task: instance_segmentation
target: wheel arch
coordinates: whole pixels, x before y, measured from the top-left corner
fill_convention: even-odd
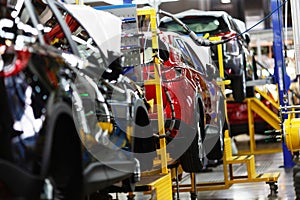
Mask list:
[[[134,111],[133,115],[134,119],[134,123],[139,126],[146,126],[150,124],[150,120],[149,118],[148,111],[143,100],[139,99],[137,99],[134,103]]]
[[[56,102],[51,106],[51,110],[47,117],[47,123],[45,131],[45,140],[43,152],[43,156],[41,173],[42,177],[46,177],[49,172],[50,167],[51,163],[51,159],[53,155],[53,148],[60,139],[63,140],[66,138],[71,139],[70,141],[74,141],[74,144],[68,143],[63,144],[64,148],[71,147],[69,148],[75,147],[80,149],[80,139],[78,134],[72,134],[73,132],[77,132],[73,117],[71,105],[64,101]]]

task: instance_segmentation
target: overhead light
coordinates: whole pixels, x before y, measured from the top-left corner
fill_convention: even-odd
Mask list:
[[[154,5],[167,2],[171,2],[180,1],[178,0],[131,0],[132,5],[133,4],[147,4]],[[122,5],[124,2],[124,0],[82,0],[86,3],[87,2],[91,3],[89,2],[103,2],[113,5]],[[130,0],[125,0],[125,2],[129,2]],[[65,0],[68,1],[75,1],[73,0]]]
[[[221,0],[221,3],[226,4],[231,3],[231,0]]]

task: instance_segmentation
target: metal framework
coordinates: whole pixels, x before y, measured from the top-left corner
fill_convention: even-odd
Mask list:
[[[247,151],[239,151],[240,156],[241,155],[248,154],[263,154],[281,152],[283,148],[268,149],[268,148],[260,150],[256,149],[255,133],[254,126],[254,119],[253,112],[257,113],[259,116],[273,128],[275,133],[281,131],[281,127],[280,126],[281,122],[280,118],[277,113],[275,113],[266,106],[260,101],[256,98],[254,97],[252,98],[247,98],[245,101],[247,102],[248,112],[248,131],[250,139],[250,149]],[[279,114],[279,105],[264,92],[256,88],[256,92],[257,92],[272,104],[272,105],[278,112]]]
[[[270,187],[270,196],[276,196],[277,190],[278,189],[277,182],[280,175],[280,172],[266,173],[262,173],[260,174],[256,173],[255,160],[254,155],[250,155],[234,156],[232,155],[231,144],[231,139],[228,134],[228,129],[225,133],[224,144],[224,149],[225,149],[223,161],[224,181],[216,182],[196,183],[195,179],[195,174],[191,173],[191,184],[183,184],[179,185],[179,192],[193,192],[200,191],[217,190],[226,189],[230,188],[233,184],[238,183],[263,182],[266,182]],[[247,171],[247,175],[243,176],[239,176],[235,175],[233,169],[233,165],[240,165],[242,164],[246,165]],[[173,190],[176,192],[177,190],[174,186]],[[193,194],[192,197],[193,200]]]
[[[136,187],[136,191],[142,191],[146,194],[151,194],[152,197],[156,199],[172,199],[172,186],[171,173],[167,165],[168,159],[166,149],[166,142],[165,137],[159,137],[160,148],[156,151],[159,156],[159,162],[161,166],[160,172],[156,172],[148,174],[144,173],[142,176],[141,180]],[[154,78],[150,80],[144,81],[144,85],[155,85],[156,92],[156,96],[158,120],[158,125],[159,135],[163,135],[165,134],[163,110],[162,91],[160,75],[160,63],[157,55],[156,54],[159,47],[158,46],[157,26],[156,21],[156,12],[154,8],[149,8],[147,9],[137,9],[137,16],[144,16],[150,18],[150,26],[152,33],[152,47],[154,59]]]
[[[244,155],[232,156],[232,142],[227,129],[225,130],[224,143],[223,169],[224,175],[224,181],[216,182],[209,182],[197,183],[196,179],[196,175],[193,173],[190,174],[191,184],[183,184],[177,185],[173,187],[173,191],[178,193],[181,192],[191,192],[191,199],[196,199],[197,195],[197,191],[217,190],[222,189],[226,189],[230,188],[233,184],[238,183],[261,182],[266,182],[270,187],[270,196],[276,196],[277,190],[278,188],[277,183],[280,173],[280,172],[256,174],[255,159],[254,155]],[[280,121],[278,116],[270,110],[258,100],[253,98],[254,99],[247,99],[248,103],[249,126],[250,128],[250,122],[253,126],[253,115],[252,111],[260,113],[261,117],[269,122],[275,129],[280,129]],[[220,75],[221,79],[224,79],[224,73],[222,51],[222,46],[218,45],[217,49],[218,51],[219,67]],[[247,170],[247,176],[239,176],[235,175],[233,169],[233,165],[241,165],[241,164],[246,166]],[[254,130],[251,130],[252,138],[252,151],[256,150],[255,149]],[[220,83],[220,84],[224,91],[226,85],[231,83],[225,80]],[[220,40],[219,38],[215,37],[210,40]],[[226,100],[225,103],[224,101],[226,109]],[[275,103],[276,107],[279,106]],[[273,116],[270,119],[269,116]]]

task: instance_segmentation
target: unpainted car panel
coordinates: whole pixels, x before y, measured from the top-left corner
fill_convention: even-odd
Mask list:
[[[55,180],[55,192],[60,198],[81,199],[84,192],[91,193],[108,187],[115,182],[131,178],[136,172],[138,164],[134,158],[115,146],[111,142],[107,146],[104,139],[109,140],[107,132],[96,126],[97,118],[96,111],[102,111],[108,121],[112,114],[103,108],[104,105],[110,107],[105,98],[110,95],[106,89],[110,87],[117,94],[123,94],[123,105],[128,106],[132,99],[125,97],[131,93],[135,99],[130,110],[134,111],[145,109],[144,115],[148,113],[142,98],[134,92],[122,93],[131,83],[125,80],[123,86],[129,84],[124,88],[105,82],[101,85],[102,78],[97,83],[94,77],[100,78],[101,74],[95,74],[105,71],[105,65],[101,65],[95,68],[95,64],[81,58],[78,50],[71,38],[70,28],[65,23],[54,3],[51,0],[47,1],[50,10],[55,14],[55,18],[51,18],[46,27],[39,24],[38,16],[45,7],[44,3],[32,5],[30,0],[25,0],[24,5],[19,1],[21,7],[25,6],[27,10],[17,10],[12,17],[11,13],[15,5],[7,7],[1,6],[1,10],[6,10],[7,14],[1,13],[1,20],[4,24],[0,40],[1,56],[1,69],[0,73],[1,83],[1,110],[8,112],[1,114],[1,125],[0,132],[1,138],[5,139],[4,152],[1,156],[0,168],[5,169],[10,168],[13,173],[8,174],[4,171],[0,170],[0,182],[7,185],[15,197],[22,197],[26,199],[38,199],[45,179],[50,176],[51,180]],[[83,134],[92,136],[93,150],[101,154],[102,162],[91,157],[87,157],[87,151],[81,152],[82,144],[78,137]],[[60,46],[51,42],[48,29],[52,22],[60,24],[60,38],[64,38],[64,42],[68,42],[68,48],[64,45]],[[84,103],[96,103],[99,107],[82,107]],[[94,113],[93,121],[88,119],[88,113],[90,108]],[[67,189],[58,194],[57,186]],[[16,187],[19,183],[25,183],[23,188]],[[20,21],[12,19],[17,18],[18,14],[22,15]],[[84,181],[86,188],[81,187]],[[132,113],[131,118],[138,114]],[[36,188],[28,189],[29,185]],[[142,103],[136,103],[139,98]],[[139,104],[139,109],[133,107]],[[65,180],[72,180],[66,184]],[[131,87],[135,92],[135,87]],[[39,7],[34,10],[35,6]]]

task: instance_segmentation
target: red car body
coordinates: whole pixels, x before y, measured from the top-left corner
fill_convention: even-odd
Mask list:
[[[162,46],[160,46],[160,55],[164,53],[164,61],[160,69],[161,73],[160,75],[162,82],[162,93],[163,109],[167,139],[170,143],[168,150],[172,152],[175,156],[179,156],[182,162],[182,157],[187,156],[180,153],[186,153],[189,146],[197,134],[197,120],[200,116],[200,142],[198,137],[199,154],[202,159],[205,156],[213,159],[222,157],[222,135],[224,120],[224,98],[221,90],[217,83],[218,72],[214,66],[208,63],[209,57],[206,51],[192,42],[189,38],[181,36],[175,33],[168,33],[164,32],[159,34]],[[145,84],[146,97],[148,100],[153,99],[156,105],[156,94],[155,85],[149,85]],[[154,77],[154,64],[144,67],[144,79],[148,80]],[[154,109],[150,116],[155,128],[157,117],[156,109]],[[175,143],[174,139],[178,141],[186,139],[185,143]],[[187,171],[195,171],[186,167],[182,166]],[[218,153],[215,152],[216,146],[219,146]]]
[[[230,126],[230,130],[231,136],[235,136],[241,134],[248,134],[249,132],[248,117],[248,109],[247,102],[237,103],[239,102],[232,102],[228,101],[227,104],[227,111],[228,119]],[[273,128],[264,120],[260,117],[257,113],[253,112],[254,125],[254,129],[256,134],[263,134],[268,130],[272,130]],[[265,99],[261,101],[265,104],[264,105],[275,112],[277,112],[270,102]]]

